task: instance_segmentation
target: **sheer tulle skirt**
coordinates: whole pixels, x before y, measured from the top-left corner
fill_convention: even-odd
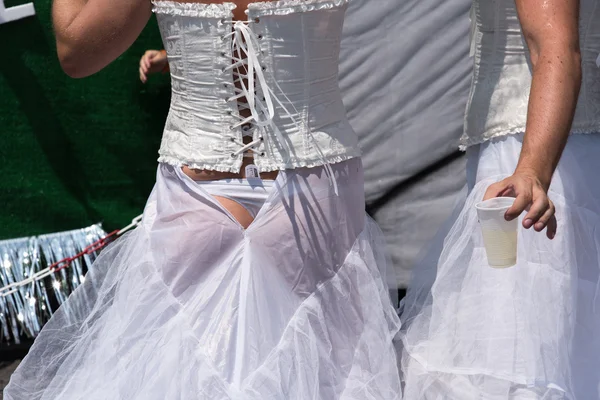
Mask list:
[[[392,341],[399,328],[399,321],[391,303],[385,281],[385,248],[379,229],[364,214],[363,176],[360,159],[333,165],[340,196],[336,196],[323,167],[281,172],[274,189],[253,223],[246,231],[207,193],[175,167],[160,165],[156,184],[145,209],[142,225],[104,251],[89,271],[86,280],[46,326],[5,390],[6,400],[119,399],[123,400],[274,399],[397,399],[400,394],[400,378]]]
[[[545,235],[519,227],[518,265],[507,269],[493,269],[488,266],[474,206],[483,196],[487,186],[513,173],[521,149],[522,135],[501,138],[471,149],[467,169],[471,189],[464,205],[458,208],[453,222],[415,269],[413,286],[402,306],[402,365],[405,400],[524,399],[600,399],[600,180],[600,135],[577,135],[570,138],[552,184],[550,195],[556,206],[559,232],[552,242]]]

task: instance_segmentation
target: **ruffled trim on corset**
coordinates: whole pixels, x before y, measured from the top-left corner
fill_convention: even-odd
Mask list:
[[[262,2],[249,3],[247,13],[265,15],[285,15],[295,13],[331,9],[343,6],[349,2],[349,0],[278,0],[280,1]]]
[[[170,165],[176,167],[181,167],[186,166],[192,169],[204,170],[208,170],[212,171],[234,173],[239,173],[241,168],[241,163],[231,164],[226,164],[210,163],[202,162],[184,161],[178,157],[166,155],[162,155],[158,158],[158,162]]]
[[[503,131],[496,132],[488,136],[480,136],[475,138],[471,138],[463,136],[460,140],[459,150],[465,152],[470,146],[478,145],[494,139],[500,137],[519,134],[524,132],[523,127],[515,127],[517,128],[505,129],[501,130]],[[578,135],[593,134],[600,133],[600,125],[589,125],[591,126],[580,128],[572,129],[569,135]]]
[[[339,155],[324,155],[325,163],[319,157],[318,159],[310,160],[295,159],[285,163],[270,163],[267,165],[263,165],[259,167],[260,172],[266,172],[280,170],[302,168],[313,168],[322,166],[326,163],[331,164],[335,164],[359,157],[362,155],[360,150],[351,150]]]
[[[236,5],[232,3],[212,4],[192,3],[185,3],[174,1],[152,1],[153,6],[154,6],[152,11],[157,14],[164,14],[176,16],[203,18],[216,18],[233,17],[232,10],[236,8]]]
[[[166,155],[161,155],[158,159],[158,163],[164,163],[176,167],[181,167],[186,166],[192,169],[207,170],[222,172],[239,173],[241,168],[241,163],[229,164],[209,163],[205,162],[183,161],[177,157]],[[323,166],[324,162],[319,158],[314,160],[291,160],[287,163],[272,163],[264,164],[258,167],[261,173],[281,170],[301,168],[311,168]],[[330,164],[335,164],[362,156],[359,149],[354,151],[349,151],[340,155],[325,156],[325,161]]]

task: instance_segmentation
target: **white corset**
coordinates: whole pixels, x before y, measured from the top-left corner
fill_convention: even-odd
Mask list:
[[[181,3],[166,1],[154,1],[154,8],[168,56],[172,80],[172,99],[159,154],[159,161],[173,165],[229,172],[240,172],[244,154],[250,151],[260,172],[322,165],[343,161],[360,155],[357,136],[348,123],[338,84],[338,58],[344,16],[348,0],[285,0],[276,2],[254,3],[248,7],[248,21],[232,21],[235,5],[231,3],[215,4]],[[239,100],[246,97],[245,108],[253,112],[250,118],[240,116]],[[252,136],[252,142],[244,146],[242,136]],[[235,82],[245,82],[241,90],[236,88]]]
[[[474,59],[474,68],[472,86],[467,106],[465,121],[465,129],[461,142],[462,148],[504,135],[525,132],[529,94],[531,85],[532,71],[526,43],[522,35],[514,0],[474,0],[472,8],[472,29],[471,48]],[[591,133],[600,132],[600,70],[597,65],[597,60],[600,53],[600,2],[596,0],[580,0],[580,45],[582,56],[582,84],[577,108],[572,128],[572,133]]]

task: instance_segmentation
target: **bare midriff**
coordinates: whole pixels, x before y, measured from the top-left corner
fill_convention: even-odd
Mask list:
[[[228,179],[241,179],[246,177],[245,168],[248,165],[253,164],[253,156],[250,154],[245,154],[242,167],[239,173],[223,172],[211,170],[206,170],[192,169],[185,166],[182,168],[184,173],[194,180],[200,181]],[[182,1],[180,2],[194,3],[217,4],[228,2],[236,4],[237,8],[233,10],[234,16],[234,20],[248,20],[245,11],[249,4],[253,2],[249,0],[230,0],[228,1]],[[278,176],[278,171],[261,172],[259,176],[263,179],[274,179]],[[240,114],[246,117],[250,115],[248,110],[241,110]],[[244,143],[249,143],[253,139],[250,137],[244,137]],[[246,101],[242,97],[241,102]]]

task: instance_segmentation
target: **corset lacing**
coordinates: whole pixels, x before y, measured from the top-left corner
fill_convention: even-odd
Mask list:
[[[260,42],[263,38],[262,35],[257,35],[248,25],[252,23],[260,23],[259,19],[251,21],[234,21],[232,31],[224,36],[223,40],[231,39],[231,54],[222,53],[222,57],[230,57],[233,63],[223,69],[223,73],[232,71],[234,78],[232,83],[225,83],[225,85],[233,85],[234,95],[226,99],[227,103],[236,101],[240,111],[247,110],[251,113],[248,117],[232,114],[240,119],[229,128],[233,130],[242,127],[243,136],[255,137],[254,132],[259,131],[255,139],[246,144],[233,138],[230,140],[240,146],[230,157],[236,157],[242,154],[249,157],[260,156],[265,156],[263,151],[257,150],[257,146],[269,138],[265,134],[265,127],[270,127],[281,145],[286,146],[286,140],[274,121],[275,113],[275,103],[283,109],[285,117],[289,118],[296,126],[300,127],[301,123],[297,121],[287,108],[279,99],[272,88],[268,84],[265,75],[267,68],[260,63],[262,54]],[[334,188],[336,195],[338,194],[337,183],[331,167],[327,161],[309,129],[304,129],[312,139],[318,154],[324,165],[325,170]],[[278,91],[298,113],[293,104],[281,89],[277,83],[273,80]],[[228,22],[223,20],[224,25]]]

